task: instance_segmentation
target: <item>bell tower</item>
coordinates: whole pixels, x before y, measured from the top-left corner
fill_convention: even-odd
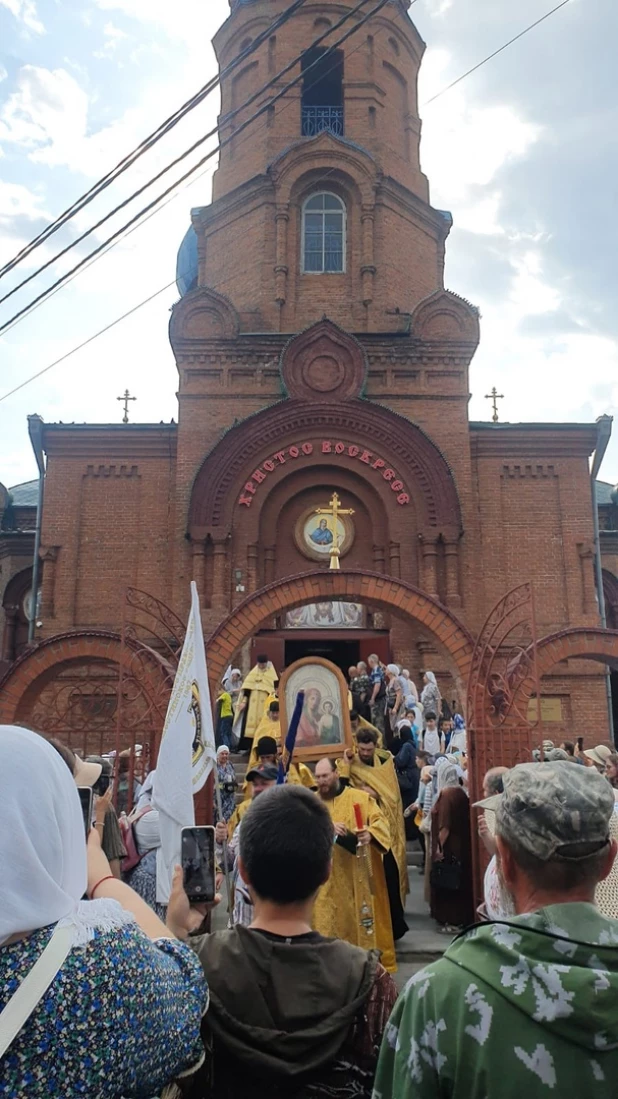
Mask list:
[[[213,191],[216,200],[267,168],[276,158],[297,141],[328,133],[366,150],[390,174],[426,202],[429,188],[419,165],[420,126],[417,91],[418,74],[425,46],[400,0],[389,0],[375,16],[366,16],[377,7],[377,0],[370,0],[353,16],[358,0],[325,0],[303,6],[221,82],[220,140],[224,145]],[[289,6],[288,0],[240,0],[232,3],[232,12],[213,42],[222,72]],[[263,115],[235,139],[233,132],[260,108],[266,108]]]
[[[401,0],[389,0],[375,13],[378,0],[367,0],[366,8],[354,13],[354,0],[323,0],[303,5],[277,27],[276,20],[289,5],[289,0],[232,0],[230,16],[213,39],[222,76],[219,127],[221,152],[210,205],[193,211],[192,222],[197,244],[197,272],[191,286],[206,287],[229,300],[239,315],[239,332],[294,333],[327,315],[343,328],[358,332],[392,332],[394,314],[411,314],[418,303],[443,287],[444,248],[451,217],[430,207],[428,183],[420,168],[417,81],[424,45]],[[247,55],[237,66],[231,63],[242,53]]]

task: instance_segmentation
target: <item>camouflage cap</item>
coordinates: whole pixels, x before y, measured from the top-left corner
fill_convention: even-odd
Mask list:
[[[496,812],[496,830],[508,843],[509,839],[542,861],[555,858],[574,859],[591,854],[595,846],[600,850],[609,838],[609,823],[614,807],[614,792],[607,780],[594,769],[575,766],[565,761],[517,765],[503,776],[504,793],[480,802],[478,806]]]

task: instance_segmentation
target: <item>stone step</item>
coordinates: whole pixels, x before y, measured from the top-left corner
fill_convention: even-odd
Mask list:
[[[437,960],[442,956],[450,941],[450,937],[438,933],[435,921],[430,917],[428,906],[424,899],[424,876],[420,875],[415,867],[411,867],[409,874],[410,891],[406,900],[405,916],[409,929],[405,936],[396,944],[396,949],[398,965],[405,967],[405,971],[410,975],[425,965]]]

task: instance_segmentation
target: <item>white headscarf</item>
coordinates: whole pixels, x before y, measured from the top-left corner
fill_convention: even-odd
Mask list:
[[[139,797],[135,806],[135,811],[140,811],[152,805],[153,790],[153,786],[156,770],[152,770],[147,776],[140,789]]]
[[[437,682],[435,674],[431,671],[427,671],[424,673],[429,683],[430,683],[437,687]]]
[[[223,680],[223,686],[225,690],[229,692],[239,690],[242,685],[242,672],[237,668],[230,668]]]
[[[445,760],[439,768],[436,764],[437,786],[438,795],[445,788],[460,787],[459,769],[457,765]],[[439,759],[438,763],[443,762]]]
[[[2,870],[2,902],[0,906],[0,945],[14,934],[33,931],[58,923],[75,928],[74,945],[82,945],[93,937],[95,928],[110,929],[133,919],[116,902],[105,900],[79,903],[87,887],[86,847],[82,811],[77,789],[64,760],[44,738],[28,730],[12,726],[0,726],[0,866]]]

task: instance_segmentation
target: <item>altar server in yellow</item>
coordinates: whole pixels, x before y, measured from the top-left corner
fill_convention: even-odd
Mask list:
[[[409,890],[405,830],[401,794],[391,753],[377,747],[377,734],[373,729],[359,728],[356,734],[355,748],[346,750],[344,758],[337,762],[338,771],[343,784],[349,783],[354,788],[370,787],[375,793],[379,805],[388,823],[391,841],[390,850],[384,855],[384,866],[391,912],[393,934],[396,941],[406,933],[408,928],[404,915],[405,900]]]
[[[259,741],[257,733],[251,753],[247,776],[257,765],[270,763],[278,766],[281,755],[281,737],[279,732],[277,736],[260,736]],[[284,780],[291,785],[302,785],[310,789],[316,790],[315,777],[309,768],[301,762],[291,760]],[[246,779],[242,788],[243,798],[251,798],[252,794],[251,782]],[[271,704],[278,706],[278,702]]]
[[[277,672],[267,656],[262,654],[258,656],[256,665],[249,673],[243,682],[235,714],[234,732],[239,741],[241,751],[250,750],[257,729],[264,716],[269,697],[274,697],[275,685],[277,681]]]
[[[333,864],[330,878],[319,891],[313,912],[313,928],[324,936],[339,938],[367,949],[373,947],[381,951],[381,964],[391,973],[397,969],[387,890],[383,866],[383,853],[390,849],[390,835],[386,820],[374,799],[364,792],[341,784],[334,760],[324,759],[317,763],[315,777],[318,787],[318,794],[332,817],[334,829]],[[370,853],[369,867],[357,854],[358,843],[367,846]],[[355,807],[358,805],[363,827],[359,830]]]

